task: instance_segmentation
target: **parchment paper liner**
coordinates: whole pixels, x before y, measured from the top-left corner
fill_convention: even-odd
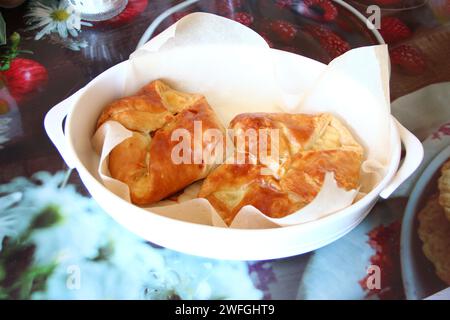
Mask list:
[[[153,80],[162,79],[178,90],[203,94],[226,126],[235,115],[245,112],[265,112],[316,113],[329,112],[345,123],[366,150],[365,161],[362,167],[362,180],[360,190],[346,191],[338,187],[331,172],[326,175],[325,182],[317,197],[306,207],[284,218],[271,219],[252,206],[243,207],[231,225],[232,228],[269,228],[299,224],[315,220],[346,208],[373,188],[385,175],[390,157],[390,139],[389,69],[387,48],[383,45],[353,49],[327,65],[288,53],[272,51],[258,34],[238,23],[212,14],[195,13],[186,16],[131,55],[122,96],[132,95],[144,85]],[[227,226],[206,199],[195,198],[202,182],[198,182],[185,189],[184,193],[175,200],[165,200],[145,209],[154,213],[185,221],[221,227]],[[104,124],[94,135],[92,143],[100,157],[99,174],[107,188],[125,200],[130,201],[129,190],[125,184],[110,177],[108,166],[108,155],[113,148],[131,136],[131,132],[118,123],[111,121]]]

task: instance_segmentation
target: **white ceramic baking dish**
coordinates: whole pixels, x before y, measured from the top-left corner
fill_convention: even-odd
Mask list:
[[[357,226],[367,215],[380,197],[385,198],[389,197],[395,189],[411,175],[419,165],[423,156],[423,148],[419,140],[392,117],[391,123],[391,157],[387,175],[374,190],[350,207],[315,221],[299,225],[273,229],[249,230],[221,228],[190,223],[172,219],[149,212],[127,202],[114,194],[103,186],[97,173],[97,163],[93,157],[94,151],[91,145],[91,138],[94,132],[96,121],[104,105],[117,98],[124,82],[115,81],[116,88],[109,86],[108,77],[122,77],[128,62],[123,62],[102,73],[87,86],[49,111],[45,119],[45,127],[48,134],[69,167],[77,170],[84,184],[92,196],[106,212],[110,214],[116,221],[143,238],[156,244],[189,254],[221,259],[254,260],[264,260],[292,256],[311,251],[326,245],[340,238]],[[94,95],[101,98],[103,103],[93,106],[89,102]],[[400,168],[401,143],[407,151]],[[287,53],[275,50],[280,56]],[[67,116],[64,129],[62,123]]]

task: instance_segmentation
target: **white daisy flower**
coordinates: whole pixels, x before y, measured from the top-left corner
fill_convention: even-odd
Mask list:
[[[73,37],[76,37],[81,29],[81,26],[92,26],[92,24],[82,21],[81,22],[80,14],[64,0],[51,2],[47,5],[37,0],[30,3],[29,12],[24,16],[27,18],[28,30],[41,29],[35,36],[35,40],[38,40],[47,35],[54,32],[59,34],[60,38],[67,38],[69,34]]]
[[[16,236],[25,229],[27,223],[23,223],[20,219],[29,221],[26,217],[28,208],[16,208],[15,206],[22,198],[22,192],[15,192],[4,196],[0,196],[0,251],[1,253],[3,239],[8,236],[8,237],[12,237]]]

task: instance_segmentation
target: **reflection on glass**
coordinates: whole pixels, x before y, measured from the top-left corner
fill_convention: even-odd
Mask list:
[[[110,19],[123,11],[127,4],[129,0],[64,0],[66,1],[81,14],[81,18],[85,20],[92,21],[101,21]]]

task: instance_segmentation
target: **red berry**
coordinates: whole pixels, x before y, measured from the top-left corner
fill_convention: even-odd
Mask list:
[[[351,49],[349,43],[344,40],[339,36],[333,32],[329,29],[323,26],[305,26],[305,31],[309,32],[314,38],[318,40],[321,45],[326,51],[332,59],[333,59],[343,54]]]
[[[394,17],[386,17],[381,20],[380,32],[384,39],[387,44],[393,44],[406,39],[410,37],[412,33],[408,26],[404,22],[398,18]]]
[[[410,75],[416,75],[420,74],[424,72],[426,68],[426,59],[424,55],[418,48],[408,45],[401,45],[389,51],[390,52],[391,63],[403,72]]]
[[[327,0],[304,0],[304,4],[308,9],[307,16],[316,17],[320,18],[320,20],[327,21],[331,21],[335,20],[338,15],[338,11],[335,5],[331,1]]]
[[[237,22],[238,22],[248,27],[252,25],[254,20],[253,16],[251,14],[244,12],[239,12],[234,14],[233,14],[231,18]]]
[[[118,26],[129,22],[133,20],[140,14],[145,10],[148,4],[148,0],[129,0],[127,5],[125,9],[118,15],[112,18],[101,23],[100,24],[104,23],[110,25]]]
[[[289,43],[294,40],[298,32],[297,27],[290,23],[286,21],[280,20],[276,20],[278,21],[272,21],[270,24],[270,29],[282,42]]]
[[[287,8],[292,6],[294,2],[293,0],[276,0],[276,5],[281,8]]]
[[[11,61],[9,69],[5,71],[2,71],[2,77],[12,97],[18,102],[22,100],[26,95],[39,90],[47,83],[48,77],[47,69],[39,63],[29,59],[16,58]]]

